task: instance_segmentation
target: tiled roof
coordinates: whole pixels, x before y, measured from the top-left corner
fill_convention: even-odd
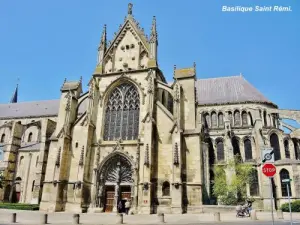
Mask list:
[[[0,104],[0,118],[19,118],[29,117],[50,116],[55,116],[58,114],[59,106],[59,100],[46,100],[46,101],[24,102],[16,103],[4,104]]]
[[[197,80],[195,85],[197,92],[197,101],[199,105],[227,104],[234,103],[244,103],[248,102],[267,103],[275,105],[270,101],[260,92],[241,76],[233,76],[229,77],[225,77],[205,79],[201,79]]]
[[[225,77],[205,79],[199,79],[196,81],[197,99],[198,105],[228,104],[233,103],[241,103],[250,102],[267,103],[275,105],[265,97],[255,88],[247,81],[241,76],[233,76],[229,77]],[[0,104],[0,118],[18,118],[52,116],[57,116],[59,109],[59,100],[46,100],[48,101],[25,102],[9,104]],[[82,113],[84,112],[87,106],[87,99],[79,106],[79,112]]]

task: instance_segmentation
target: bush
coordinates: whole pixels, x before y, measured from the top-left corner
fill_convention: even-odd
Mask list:
[[[0,209],[6,209],[23,210],[39,210],[39,205],[37,204],[29,204],[13,203],[0,203]]]
[[[296,201],[291,202],[291,211],[294,212],[300,212],[300,200],[296,200]],[[289,203],[285,203],[281,205],[281,210],[284,212],[289,212]]]

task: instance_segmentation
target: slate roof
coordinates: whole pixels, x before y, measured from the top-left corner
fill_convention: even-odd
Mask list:
[[[24,102],[16,103],[4,104],[0,104],[0,118],[20,118],[30,117],[51,116],[55,116],[58,114],[59,108],[59,100],[47,100],[45,101]]]
[[[203,79],[198,79],[195,84],[197,93],[197,101],[199,105],[205,105],[228,104],[252,102],[255,103],[264,103],[271,104],[276,107],[278,107],[270,101],[261,93],[255,88],[246,80],[241,76],[232,76],[230,77],[226,77]],[[9,104],[0,104],[0,119],[9,118],[17,118],[36,117],[57,116],[59,109],[59,100],[46,100],[48,101],[25,102]],[[80,106],[79,109],[80,114],[84,112],[87,106],[86,99]]]
[[[224,104],[245,103],[249,102],[258,103],[262,103],[271,104],[276,107],[278,107],[270,101],[260,92],[241,76],[232,76],[230,77],[225,77],[204,79],[200,79],[196,81],[197,101],[199,105],[209,105]]]

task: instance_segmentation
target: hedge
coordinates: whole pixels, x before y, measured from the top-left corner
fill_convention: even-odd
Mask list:
[[[39,205],[37,204],[29,204],[13,203],[0,203],[0,209],[6,209],[23,210],[39,210]]]
[[[300,212],[300,200],[296,200],[296,201],[291,202],[291,211],[294,212]],[[285,203],[281,205],[281,210],[284,212],[289,212],[289,203]]]

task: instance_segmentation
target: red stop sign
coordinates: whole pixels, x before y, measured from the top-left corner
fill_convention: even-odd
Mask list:
[[[276,167],[272,164],[264,164],[262,168],[262,170],[263,174],[267,176],[268,177],[273,177],[276,173]]]

